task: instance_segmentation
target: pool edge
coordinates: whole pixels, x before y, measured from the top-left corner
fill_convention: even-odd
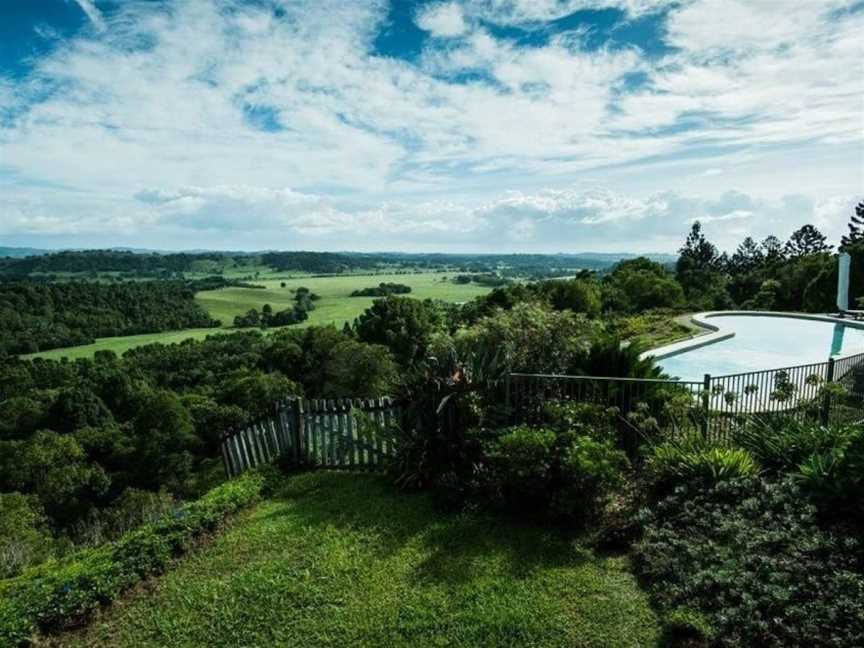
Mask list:
[[[709,311],[694,314],[690,317],[690,321],[701,328],[711,332],[646,351],[640,355],[640,359],[652,358],[656,360],[662,360],[734,337],[735,331],[723,331],[720,326],[707,322],[707,318],[727,316],[755,316],[810,320],[832,323],[841,323],[852,328],[864,329],[864,323],[849,320],[825,314],[799,313],[778,311]]]

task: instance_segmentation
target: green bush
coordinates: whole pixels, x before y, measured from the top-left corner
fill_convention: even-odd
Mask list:
[[[804,488],[814,496],[818,502],[822,503],[825,510],[832,509],[835,513],[842,509],[851,509],[860,516],[864,513],[864,430],[859,426],[854,432],[832,447],[820,452],[815,452],[799,464],[794,474]]]
[[[852,509],[861,514],[864,497],[864,427],[857,425],[840,425],[826,426],[784,418],[757,422],[743,427],[735,433],[735,442],[745,448],[758,459],[761,465],[777,474],[791,474],[798,480],[805,492],[816,498],[826,512],[836,513]]]
[[[672,610],[686,606],[700,612],[715,631],[718,644],[730,646],[864,646],[864,579],[860,572],[860,544],[850,537],[840,538],[820,529],[815,510],[792,479],[775,484],[762,479],[745,479],[719,483],[713,487],[685,486],[640,515],[644,535],[634,548],[634,564],[661,609]]]
[[[252,503],[259,497],[263,481],[258,473],[248,473],[214,489],[201,498],[186,505],[160,520],[125,534],[115,542],[77,552],[58,562],[48,562],[26,571],[21,576],[0,582],[0,645],[28,644],[35,631],[50,632],[63,628],[85,617],[100,606],[109,603],[138,581],[164,570],[174,558],[185,552],[201,534],[213,529],[228,515]]]
[[[590,403],[583,403],[571,401],[548,401],[544,403],[542,415],[543,421],[549,426],[560,432],[570,432],[588,435],[598,439],[614,439],[616,435],[615,423],[616,409]]]
[[[789,417],[769,417],[750,421],[735,430],[733,437],[735,444],[747,449],[765,469],[777,473],[792,471],[802,462],[815,453],[821,453],[839,445],[845,444],[848,437],[855,434],[855,429],[851,426],[823,426]]]
[[[0,493],[0,578],[6,578],[15,575],[28,566],[40,562],[51,554],[55,542],[49,531],[48,521],[36,497],[17,493]]]
[[[486,446],[484,480],[486,493],[497,504],[514,513],[529,515],[546,514],[572,521],[580,521],[594,513],[607,494],[623,481],[623,473],[628,464],[625,453],[615,448],[610,440],[601,440],[575,432],[557,433],[551,429],[520,426],[506,431]]]
[[[715,639],[715,633],[707,619],[700,613],[687,608],[677,608],[666,614],[664,621],[664,645],[693,647],[710,645]]]
[[[710,486],[724,480],[754,476],[759,472],[759,466],[746,449],[735,447],[720,446],[698,434],[690,434],[678,439],[667,441],[652,447],[647,458],[647,469],[649,479],[656,491],[660,493],[668,492],[679,484],[694,483]]]

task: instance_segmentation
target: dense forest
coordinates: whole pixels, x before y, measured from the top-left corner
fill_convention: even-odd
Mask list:
[[[7,354],[25,354],[54,348],[92,343],[94,338],[138,334],[197,327],[211,327],[220,326],[194,300],[195,289],[223,286],[222,280],[191,284],[175,281],[155,281],[114,284],[78,281],[54,283],[20,281],[0,283],[0,320],[3,324],[0,334],[0,356]]]

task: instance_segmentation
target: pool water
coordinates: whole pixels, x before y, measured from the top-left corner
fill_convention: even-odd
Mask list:
[[[716,376],[824,362],[832,355],[850,355],[864,352],[864,329],[830,322],[782,317],[724,315],[708,318],[724,332],[734,331],[734,337],[660,360],[659,364],[667,374],[685,380],[701,381],[706,373]]]

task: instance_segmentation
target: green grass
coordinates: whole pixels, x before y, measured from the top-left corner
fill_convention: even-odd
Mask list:
[[[474,285],[458,285],[444,278],[454,276],[440,273],[396,274],[384,274],[371,276],[343,275],[324,277],[300,277],[288,278],[284,273],[276,277],[273,272],[264,274],[258,279],[247,279],[251,284],[267,286],[265,289],[229,288],[198,293],[195,298],[213,317],[222,321],[224,329],[231,327],[235,316],[246,313],[251,308],[259,309],[268,302],[276,312],[294,305],[292,290],[303,285],[321,296],[308,320],[299,326],[334,324],[340,328],[345,322],[351,322],[372,304],[373,298],[349,297],[352,291],[386,282],[402,283],[412,287],[411,297],[423,299],[430,298],[453,302],[462,302],[487,293],[490,288]],[[119,355],[132,348],[156,342],[167,344],[177,343],[187,339],[203,339],[208,335],[219,333],[220,329],[188,329],[158,333],[97,339],[93,344],[51,350],[23,356],[27,358],[70,359],[90,357],[98,350],[111,350]],[[248,274],[249,268],[242,268]]]
[[[489,288],[471,284],[460,285],[444,279],[453,275],[434,273],[417,274],[386,274],[370,276],[344,275],[325,277],[308,277],[288,279],[252,279],[251,283],[266,286],[266,289],[239,288],[228,288],[197,293],[196,300],[215,318],[222,320],[224,326],[230,326],[235,316],[244,314],[251,308],[260,309],[265,304],[270,304],[276,312],[294,305],[292,290],[304,285],[322,298],[315,303],[316,309],[309,313],[309,319],[304,325],[334,324],[341,327],[345,322],[350,322],[372,304],[373,298],[350,297],[352,291],[388,282],[402,283],[411,287],[412,291],[408,296],[421,299],[429,298],[455,302],[466,301],[489,292]],[[280,287],[284,281],[286,288]]]
[[[92,357],[95,352],[101,350],[109,350],[121,355],[128,350],[140,346],[157,342],[164,344],[178,343],[188,339],[203,339],[209,335],[224,334],[224,330],[216,328],[205,328],[201,329],[188,329],[149,334],[116,337],[98,338],[91,344],[50,350],[22,356],[26,359],[39,357],[47,359],[58,360],[62,358],[74,359]]]
[[[655,349],[668,344],[697,336],[707,332],[691,322],[689,314],[681,315],[672,315],[654,312],[650,312],[625,318],[625,324],[622,328],[621,333],[625,338],[630,339],[639,344],[643,349]]]
[[[179,563],[175,569],[109,609],[85,630],[58,637],[59,646],[382,646],[573,646],[578,647],[659,645],[659,624],[643,592],[638,589],[625,558],[599,557],[578,543],[537,528],[513,525],[485,517],[444,515],[435,511],[427,495],[397,493],[378,476],[319,472],[289,476],[277,494],[242,516],[210,544]]]

